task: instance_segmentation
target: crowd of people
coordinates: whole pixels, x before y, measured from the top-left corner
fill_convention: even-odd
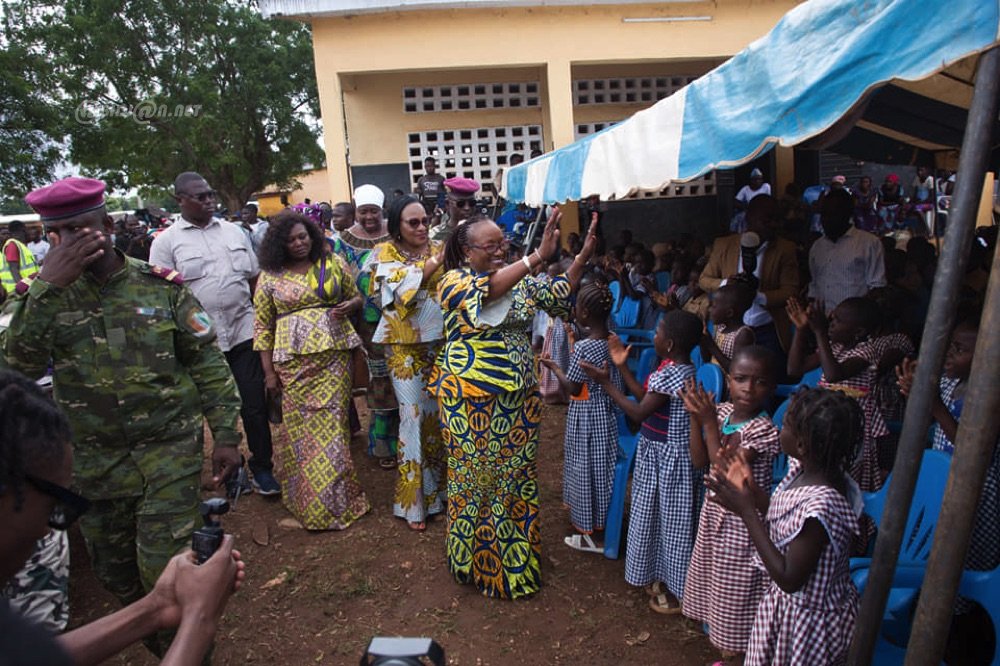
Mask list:
[[[857,222],[858,194],[833,186],[818,201],[819,233],[804,234],[756,171],[741,198],[740,232],[705,245],[694,238],[665,239],[648,248],[625,232],[612,244],[594,214],[561,244],[559,208],[545,210],[537,243],[513,244],[505,230],[475,208],[476,181],[440,177],[430,162],[415,194],[386,199],[375,185],[359,185],[352,202],[291,207],[264,221],[248,205],[236,224],[216,217],[217,195],[202,175],[182,172],[173,183],[182,218],[142,245],[137,227],[122,242],[105,210],[103,181],[67,178],[29,194],[51,245],[43,261],[32,259],[24,228],[11,228],[1,277],[7,298],[0,344],[4,365],[34,381],[51,373],[57,410],[24,377],[8,372],[0,384],[0,416],[16,430],[0,457],[0,501],[7,515],[24,516],[28,500],[71,520],[48,520],[64,537],[53,540],[38,523],[21,534],[7,595],[13,607],[59,631],[56,604],[31,605],[15,581],[65,549],[64,530],[78,516],[96,576],[128,609],[173,586],[180,606],[206,603],[191,587],[189,556],[180,556],[197,521],[205,421],[212,435],[212,474],[220,492],[276,495],[307,530],[344,530],[370,511],[390,511],[418,533],[439,516],[445,520],[444,557],[456,580],[502,600],[531,596],[541,588],[537,450],[544,403],[568,402],[562,498],[569,510],[566,545],[583,553],[601,552],[617,456],[619,411],[638,432],[625,560],[625,581],[648,592],[651,611],[701,621],[726,664],[841,663],[851,639],[858,602],[847,559],[869,546],[871,532],[859,517],[859,492],[880,489],[893,465],[895,429],[910,389],[936,261],[934,246],[917,236],[902,247]],[[953,451],[996,234],[990,229],[975,239],[934,416],[933,448]],[[993,455],[967,566],[987,570],[1000,565],[1000,457]],[[358,479],[349,443],[363,428],[353,401],[363,394],[368,406],[368,455],[396,476],[392,507],[373,507]],[[615,333],[617,310],[625,298],[639,304],[634,326],[648,330],[658,362],[647,378],[637,376],[633,349]],[[209,573],[199,573],[203,595],[216,594],[214,614],[243,577],[243,564],[228,542]],[[147,626],[146,644],[159,656],[187,642],[183,609]],[[772,422],[776,386],[818,371],[816,385],[794,393],[780,429]],[[38,434],[15,424],[25,402],[58,415],[59,432]],[[694,378],[700,361],[716,363],[725,371],[724,395],[710,395]],[[781,453],[791,459],[787,473],[771,493],[773,462]],[[54,649],[74,653],[67,634]]]

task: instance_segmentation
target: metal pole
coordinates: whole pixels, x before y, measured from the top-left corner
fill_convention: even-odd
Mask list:
[[[955,443],[955,449],[931,553],[924,579],[923,588],[934,593],[921,594],[907,651],[906,666],[940,664],[944,655],[958,588],[983,486],[1000,430],[1000,347],[989,333],[1000,323],[1000,253],[995,253],[972,369]]]
[[[898,556],[931,419],[931,401],[936,398],[939,377],[957,306],[957,296],[965,272],[983,180],[990,151],[992,127],[997,115],[997,94],[1000,81],[1000,51],[994,48],[980,57],[974,93],[966,124],[951,211],[952,215],[946,230],[941,258],[935,278],[913,386],[907,403],[904,421],[868,580],[862,600],[848,662],[852,666],[867,666],[871,661]]]

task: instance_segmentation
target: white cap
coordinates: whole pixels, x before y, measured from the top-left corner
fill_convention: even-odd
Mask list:
[[[360,186],[354,190],[354,196],[355,206],[359,208],[368,205],[373,205],[380,208],[384,205],[385,196],[381,189],[374,185],[368,184]]]
[[[750,176],[751,178],[756,177],[763,177],[762,171],[758,168],[755,168],[751,171]]]

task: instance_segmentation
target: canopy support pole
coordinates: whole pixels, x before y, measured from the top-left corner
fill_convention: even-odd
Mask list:
[[[949,633],[954,607],[982,491],[1000,431],[1000,348],[992,334],[1000,323],[1000,253],[995,251],[964,405],[959,423],[948,480],[924,580],[924,589],[933,592],[920,595],[905,661],[906,666],[929,666],[942,663]],[[975,120],[983,120],[984,133],[972,132],[979,147],[979,162],[973,166],[983,168],[970,174],[982,182],[991,143],[989,127],[997,116],[997,94],[1000,87],[1000,49],[995,49],[981,59],[975,95],[991,98],[992,104],[983,103],[982,116],[973,117],[970,110],[968,136]],[[963,200],[961,212],[975,219],[979,201],[978,195],[973,203]],[[981,85],[987,57],[992,66],[991,85]],[[960,171],[958,181],[964,177]]]
[[[926,435],[931,419],[931,401],[936,398],[940,373],[957,309],[957,297],[966,269],[969,248],[974,233],[977,210],[991,145],[990,137],[997,114],[997,94],[1000,83],[1000,50],[994,48],[980,56],[975,88],[964,134],[955,189],[940,262],[936,273],[913,384],[905,411],[904,421],[868,580],[862,600],[848,662],[852,666],[866,666],[871,662],[898,557],[926,441]],[[950,623],[945,621],[944,626],[931,627],[946,634]],[[984,329],[983,339],[989,337],[989,331]],[[995,308],[999,305],[987,303],[987,307]],[[939,528],[945,524],[942,518],[938,523]]]

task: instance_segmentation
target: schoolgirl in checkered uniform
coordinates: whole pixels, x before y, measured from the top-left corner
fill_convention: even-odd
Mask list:
[[[702,494],[702,471],[693,467],[689,451],[690,423],[680,393],[686,381],[695,376],[695,369],[690,360],[690,354],[702,335],[702,322],[697,316],[687,312],[675,310],[666,313],[660,321],[654,339],[654,347],[664,363],[649,377],[646,388],[640,385],[624,363],[616,364],[627,386],[640,402],[633,402],[612,384],[608,371],[585,362],[579,363],[584,371],[599,383],[632,422],[642,424],[638,441],[632,484],[631,505],[626,554],[626,580],[630,585],[645,586],[652,597],[649,603],[655,611],[667,614],[680,614],[680,601],[683,597],[687,568],[693,547]]]
[[[839,392],[819,388],[800,390],[791,401],[780,437],[782,450],[791,457],[788,473],[771,498],[754,479],[749,465],[734,452],[722,456],[706,479],[710,499],[742,517],[758,554],[755,561],[772,579],[756,611],[744,662],[745,666],[797,666],[803,664],[844,664],[853,634],[859,596],[850,576],[849,559],[851,544],[859,533],[860,491],[847,473],[862,440],[863,416],[858,403]],[[766,520],[761,520],[761,511],[766,508]]]
[[[788,312],[796,328],[788,358],[788,372],[792,375],[799,375],[818,366],[824,368],[818,386],[844,393],[857,401],[865,417],[864,441],[861,452],[852,465],[851,474],[862,490],[871,492],[880,489],[886,476],[879,463],[878,446],[889,433],[874,391],[881,354],[869,338],[870,333],[879,330],[880,312],[876,303],[866,298],[850,298],[837,305],[826,322],[821,309],[813,305],[806,310],[793,299],[789,299]],[[811,329],[816,338],[817,350],[811,354],[805,353],[805,328]]]
[[[710,642],[732,663],[742,663],[757,608],[769,581],[765,572],[753,564],[754,547],[746,527],[740,517],[716,503],[705,502],[702,508],[694,550],[688,570],[682,609],[685,616],[708,625]],[[729,394],[732,401],[716,406],[711,396],[694,383],[686,389],[683,396],[686,407],[692,416],[691,458],[697,468],[718,461],[723,451],[738,449],[750,468],[754,482],[759,488],[770,488],[774,456],[780,451],[779,434],[765,408],[773,396],[777,377],[777,361],[772,351],[751,345],[737,350],[732,360],[728,377]]]
[[[934,420],[932,448],[950,454],[954,453],[954,441],[962,411],[978,332],[978,324],[973,321],[965,321],[958,324],[952,333],[939,385],[939,399],[931,404],[931,412]],[[992,570],[1000,565],[1000,527],[996,521],[1000,513],[1000,445],[997,445],[989,462],[983,489],[978,506],[971,539],[964,568],[972,570]],[[898,372],[900,390],[907,396],[911,387],[916,361],[905,361]],[[972,610],[969,602],[961,600],[956,605],[956,613],[962,615]]]
[[[570,511],[570,519],[577,533],[566,537],[565,541],[570,547],[588,552],[602,552],[603,548],[595,543],[592,534],[603,531],[611,498],[618,441],[617,408],[607,392],[595,381],[587,377],[580,364],[585,362],[598,367],[609,367],[610,382],[620,391],[624,390],[621,375],[612,363],[609,348],[609,331],[606,322],[614,302],[611,292],[604,284],[592,282],[580,287],[575,306],[576,324],[589,332],[588,337],[576,342],[571,351],[567,370],[564,374],[557,360],[544,355],[539,361],[552,372],[570,399],[566,420],[564,454],[563,498]],[[620,353],[628,354],[616,335],[614,340]]]
[[[727,372],[735,350],[755,343],[755,336],[753,328],[744,324],[744,316],[753,303],[755,292],[746,282],[735,280],[724,285],[712,294],[709,316],[714,326],[714,333],[712,337],[706,336],[704,341],[712,360]]]

